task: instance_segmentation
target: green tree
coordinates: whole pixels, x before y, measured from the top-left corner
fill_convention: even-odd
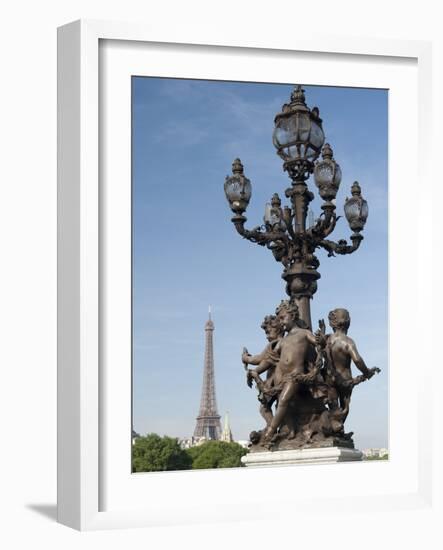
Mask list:
[[[192,465],[191,457],[180,447],[177,439],[165,436],[161,437],[154,432],[143,437],[138,437],[135,441],[132,447],[132,468],[133,472],[143,472],[190,469]]]
[[[224,468],[240,467],[244,465],[241,462],[241,457],[249,452],[239,444],[234,442],[230,443],[221,441],[208,441],[204,443],[186,450],[187,454],[192,460],[192,469],[199,469]]]

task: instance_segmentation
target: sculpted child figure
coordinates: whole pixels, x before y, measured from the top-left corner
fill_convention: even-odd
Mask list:
[[[316,338],[312,332],[305,328],[305,324],[300,319],[297,305],[291,302],[282,302],[277,311],[277,315],[281,320],[283,328],[287,335],[279,340],[274,350],[279,355],[273,378],[275,387],[279,390],[277,408],[271,422],[267,427],[264,434],[264,444],[270,443],[283,421],[293,398],[295,398],[302,386],[301,380],[305,378],[311,365],[315,364],[316,355],[315,346],[317,342]]]
[[[341,422],[344,423],[349,412],[352,390],[354,386],[364,381],[369,379],[376,373],[381,372],[378,367],[368,368],[359,353],[355,343],[347,334],[351,321],[349,313],[345,308],[338,308],[331,311],[328,316],[329,323],[334,333],[325,336],[326,345],[327,373],[327,381],[333,389],[333,398],[329,403],[330,408],[339,412]],[[356,378],[352,378],[351,363],[352,361],[362,374]]]
[[[260,412],[266,423],[266,426],[270,425],[273,417],[272,406],[277,397],[277,392],[274,385],[274,379],[275,369],[279,356],[275,349],[279,341],[283,336],[284,330],[279,318],[275,315],[270,315],[265,317],[261,326],[264,330],[269,343],[261,353],[256,355],[250,355],[245,347],[242,356],[242,362],[246,365],[257,365],[256,369],[247,369],[247,382],[249,387],[253,386],[251,381],[255,381],[259,390]],[[261,378],[260,374],[266,373],[266,378],[264,382]]]

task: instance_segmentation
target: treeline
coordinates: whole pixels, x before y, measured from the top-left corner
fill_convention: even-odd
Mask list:
[[[182,449],[177,439],[166,436],[162,436],[152,433],[145,436],[136,438],[132,447],[132,472],[143,472],[196,469],[227,468],[242,467],[241,457],[249,452],[236,442],[231,443],[220,441],[209,441],[188,449]]]

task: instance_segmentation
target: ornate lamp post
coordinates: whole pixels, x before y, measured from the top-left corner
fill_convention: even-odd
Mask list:
[[[290,103],[283,105],[281,112],[276,115],[273,142],[291,181],[291,186],[284,191],[291,204],[282,207],[280,196],[276,193],[265,207],[264,224],[251,230],[245,228],[246,218],[244,214],[251,198],[251,182],[245,175],[240,159],[235,159],[232,166],[232,175],[226,177],[224,186],[227,199],[234,214],[232,221],[238,233],[248,240],[270,249],[276,260],[284,265],[282,276],[286,283],[286,292],[297,305],[301,317],[308,327],[312,329],[310,301],[317,289],[317,281],[320,277],[318,270],[320,264],[315,252],[318,247],[327,250],[329,257],[338,254],[349,254],[357,250],[363,238],[361,234],[368,216],[368,205],[361,195],[361,188],[356,181],[351,188],[352,197],[346,200],[344,208],[346,218],[352,231],[351,244],[344,240],[333,241],[326,238],[334,231],[337,220],[335,198],[341,182],[341,168],[334,158],[331,146],[326,142],[318,107],[309,108],[306,103],[304,91],[299,84],[291,94]],[[323,201],[321,208],[323,212],[309,229],[306,224],[309,204],[315,196],[306,184],[312,173],[320,196]]]

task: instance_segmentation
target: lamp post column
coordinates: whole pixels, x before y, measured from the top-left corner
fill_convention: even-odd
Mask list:
[[[308,188],[306,182],[302,179],[294,179],[291,188],[286,190],[286,196],[290,198],[294,215],[294,231],[297,243],[293,264],[284,270],[282,277],[286,282],[286,291],[290,298],[294,300],[298,307],[300,317],[311,330],[312,328],[310,302],[317,289],[317,285],[316,281],[320,278],[320,274],[316,270],[319,264],[318,260],[313,254],[308,239],[306,223],[309,204],[314,198],[313,194]]]

